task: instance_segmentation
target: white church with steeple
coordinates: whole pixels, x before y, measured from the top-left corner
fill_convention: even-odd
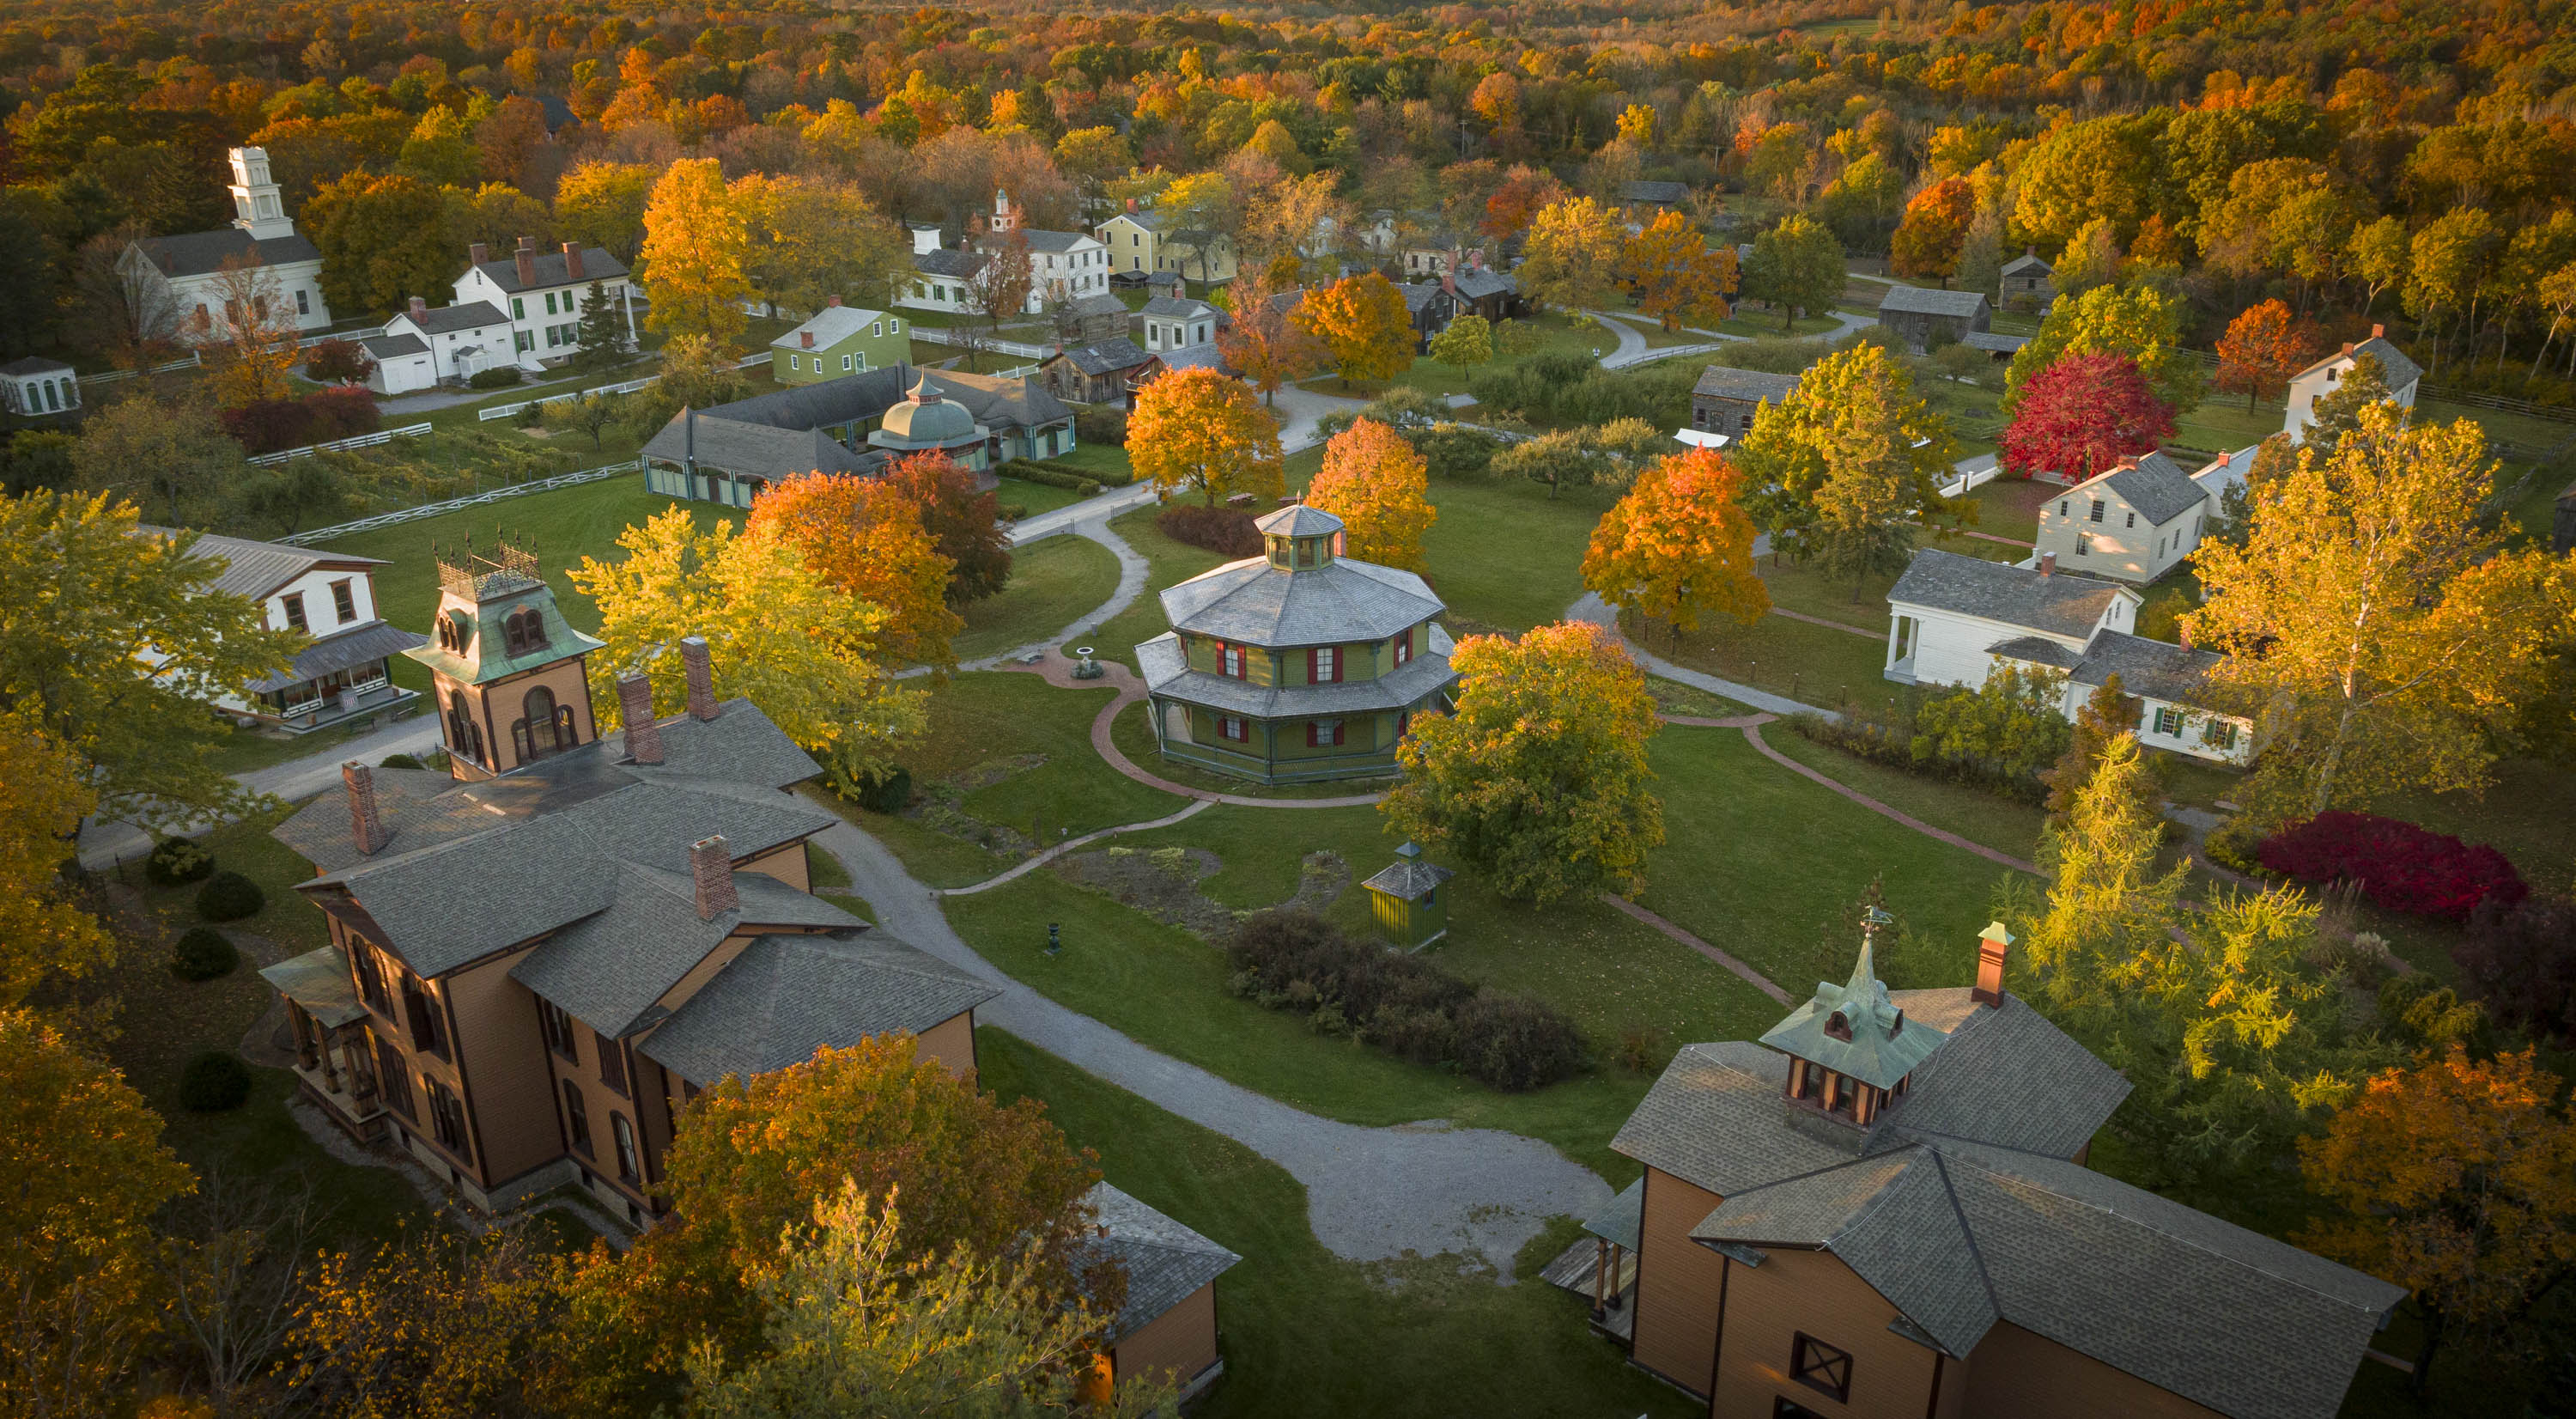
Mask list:
[[[157,298],[136,315],[152,327],[138,334],[185,344],[224,338],[245,295],[254,303],[268,303],[302,334],[328,329],[333,319],[320,285],[321,255],[312,242],[297,232],[263,148],[239,147],[230,150],[230,192],[237,216],[230,226],[210,231],[141,239],[129,246],[119,265]],[[257,268],[259,274],[248,283],[223,281],[226,269]]]

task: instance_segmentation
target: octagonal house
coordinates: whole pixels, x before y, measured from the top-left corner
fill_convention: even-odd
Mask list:
[[[904,399],[889,407],[882,416],[879,428],[867,435],[867,443],[897,458],[930,451],[944,452],[960,464],[980,471],[987,467],[991,430],[978,422],[963,404],[943,398],[924,376]]]
[[[1343,522],[1325,511],[1300,505],[1282,508],[1257,520],[1266,553],[1217,568],[1160,593],[1172,630],[1136,647],[1161,754],[1171,759],[1268,785],[1383,776],[1396,772],[1395,747],[1416,714],[1447,711],[1456,676],[1450,666],[1451,639],[1436,619],[1446,608],[1417,574],[1341,557]]]

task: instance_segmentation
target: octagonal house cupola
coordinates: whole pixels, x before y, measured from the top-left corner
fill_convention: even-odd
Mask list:
[[[1180,583],[1159,594],[1172,630],[1136,647],[1162,757],[1225,775],[1273,784],[1387,777],[1396,771],[1396,747],[1418,714],[1446,712],[1455,675],[1448,664],[1452,641],[1437,620],[1446,608],[1419,574],[1349,557],[1343,521],[1324,509],[1297,504],[1278,509],[1254,521],[1263,551]]]
[[[1791,1056],[1784,1091],[1792,1124],[1816,1120],[1828,1126],[1819,1135],[1856,1147],[1882,1115],[1908,1092],[1914,1072],[1948,1037],[1942,1030],[1909,1021],[1874,972],[1874,947],[1866,933],[1852,976],[1845,983],[1819,982],[1813,996],[1762,1037],[1760,1042]]]
[[[489,551],[478,551],[470,540],[460,549],[433,549],[442,590],[429,644],[403,653],[428,668],[452,776],[474,781],[503,774],[590,741],[597,736],[586,677],[586,656],[605,643],[573,628],[564,618],[532,546],[502,535]]]

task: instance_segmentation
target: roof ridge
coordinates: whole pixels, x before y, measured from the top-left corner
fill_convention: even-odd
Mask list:
[[[1744,1188],[1724,1198],[1724,1202],[1732,1202],[1768,1190],[1810,1180],[1848,1168],[1883,1161],[1902,1149],[1893,1149],[1880,1153],[1867,1153],[1839,1160],[1824,1166],[1785,1176]],[[1901,1146],[1907,1148],[1922,1146],[1910,1142]]]
[[[1944,1197],[1959,1225],[1961,1234],[1976,1265],[1978,1278],[1992,1312],[1997,1317],[2005,1317],[2005,1309],[1986,1266],[1974,1227],[1960,1203],[1947,1169],[1947,1158],[1939,1147],[1925,1146],[1925,1151],[1932,1157],[1940,1179]]]

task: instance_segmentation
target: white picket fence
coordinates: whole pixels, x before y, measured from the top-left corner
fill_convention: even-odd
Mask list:
[[[347,536],[437,516],[468,507],[488,504],[524,495],[579,485],[643,469],[643,460],[639,458],[610,465],[563,474],[459,498],[380,514],[348,523],[283,536],[270,540],[300,546],[332,541]]]
[[[488,407],[478,411],[478,420],[485,422],[514,417],[531,407],[571,401],[588,394],[617,395],[638,391],[658,382],[661,376],[653,375],[641,379],[589,389],[571,391],[530,400]]]
[[[115,369],[77,376],[82,385],[94,385],[119,381],[147,374],[156,374],[202,365],[201,356],[192,352],[190,356],[141,370]]]
[[[915,324],[910,331],[913,338],[924,342],[955,347],[969,347],[1032,360],[1042,360],[1050,357],[1056,352],[1049,347],[961,332],[953,329]]]
[[[382,445],[397,439],[422,437],[433,432],[433,425],[427,421],[344,439],[279,451],[250,458],[247,462],[260,466],[272,466],[318,453]]]

